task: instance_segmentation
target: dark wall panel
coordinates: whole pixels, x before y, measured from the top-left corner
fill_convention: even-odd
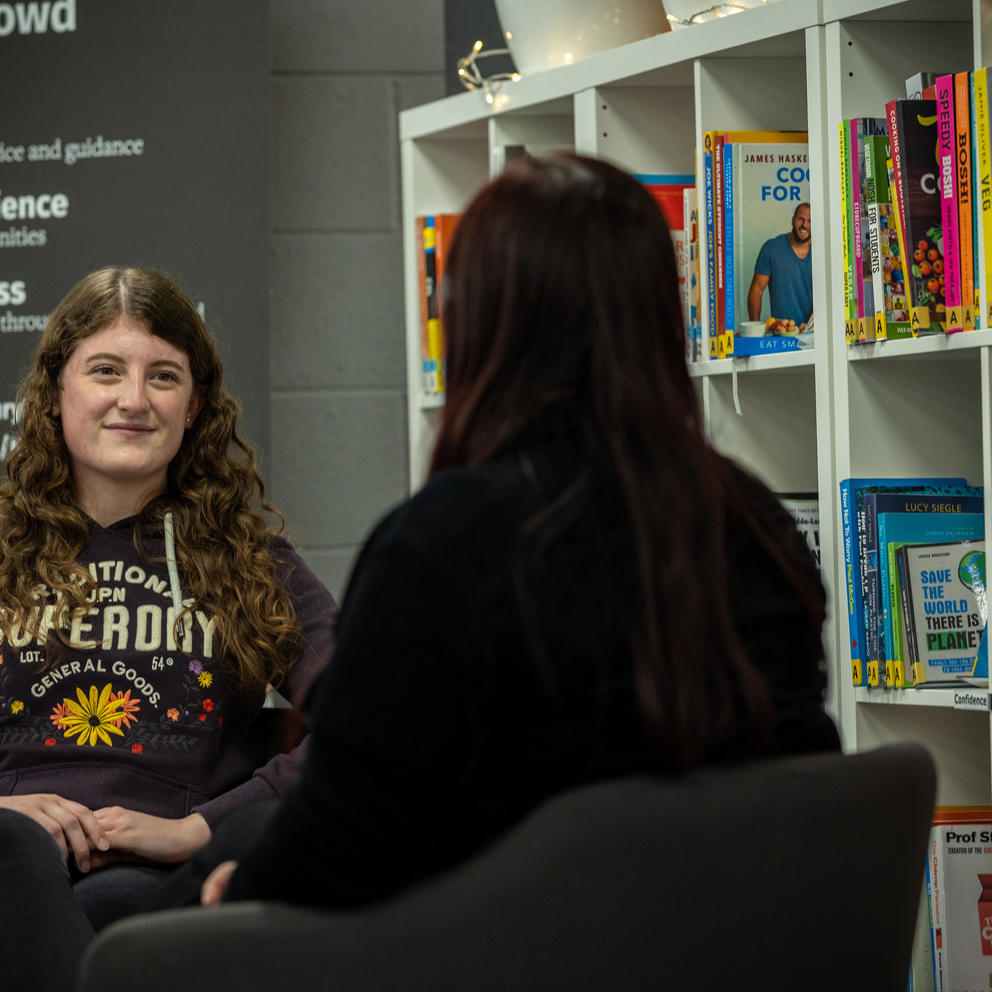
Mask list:
[[[0,251],[0,463],[9,449],[15,385],[29,362],[47,313],[82,274],[108,264],[151,266],[169,272],[202,307],[224,357],[227,384],[245,408],[245,433],[261,447],[267,447],[269,418],[268,347],[269,174],[270,136],[269,18],[266,0],[173,0],[151,4],[122,0],[22,0],[0,4]]]

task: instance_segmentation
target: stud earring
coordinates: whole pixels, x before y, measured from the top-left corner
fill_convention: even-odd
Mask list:
[[[191,417],[187,417],[186,420],[186,426],[188,429],[191,425]]]

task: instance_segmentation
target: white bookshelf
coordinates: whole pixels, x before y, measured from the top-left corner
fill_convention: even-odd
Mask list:
[[[919,69],[961,70],[992,62],[992,15],[992,0],[778,0],[761,8],[651,38],[503,86],[490,106],[481,91],[461,94],[401,113],[409,392],[411,485],[422,484],[439,410],[420,398],[418,296],[413,218],[419,213],[460,210],[492,172],[500,145],[573,148],[638,172],[702,172],[699,152],[706,129],[808,129],[817,345],[811,352],[721,360],[691,366],[709,437],[716,446],[742,460],[778,491],[817,491],[820,503],[822,568],[830,599],[825,644],[831,673],[828,702],[850,750],[904,737],[928,744],[938,764],[940,803],[987,803],[992,795],[992,736],[989,713],[956,705],[953,690],[897,691],[854,689],[851,685],[839,515],[839,479],[860,475],[955,474],[992,488],[992,331],[847,348],[844,343],[839,207],[842,198],[836,128],[843,117],[883,115],[885,101],[904,94],[904,79]]]

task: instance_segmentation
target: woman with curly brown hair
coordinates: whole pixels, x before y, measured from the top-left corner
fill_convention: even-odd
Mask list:
[[[204,844],[217,823],[244,804],[280,796],[295,773],[301,747],[269,757],[261,716],[269,684],[298,702],[330,654],[335,601],[279,532],[285,523],[267,500],[253,451],[237,434],[238,406],[223,389],[221,360],[195,305],[170,278],[151,270],[106,268],[83,277],[55,307],[20,392],[20,436],[0,488],[0,815],[6,829],[45,830],[57,846],[61,869],[94,927],[132,910],[163,876]]]

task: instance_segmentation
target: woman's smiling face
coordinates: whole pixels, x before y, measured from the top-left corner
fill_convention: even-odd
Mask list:
[[[114,322],[80,341],[62,371],[55,414],[60,417],[80,506],[86,513],[101,505],[134,502],[132,512],[136,512],[145,500],[165,490],[168,465],[179,449],[185,431],[200,408],[200,399],[194,384],[186,353],[151,333],[143,324],[124,314]]]

